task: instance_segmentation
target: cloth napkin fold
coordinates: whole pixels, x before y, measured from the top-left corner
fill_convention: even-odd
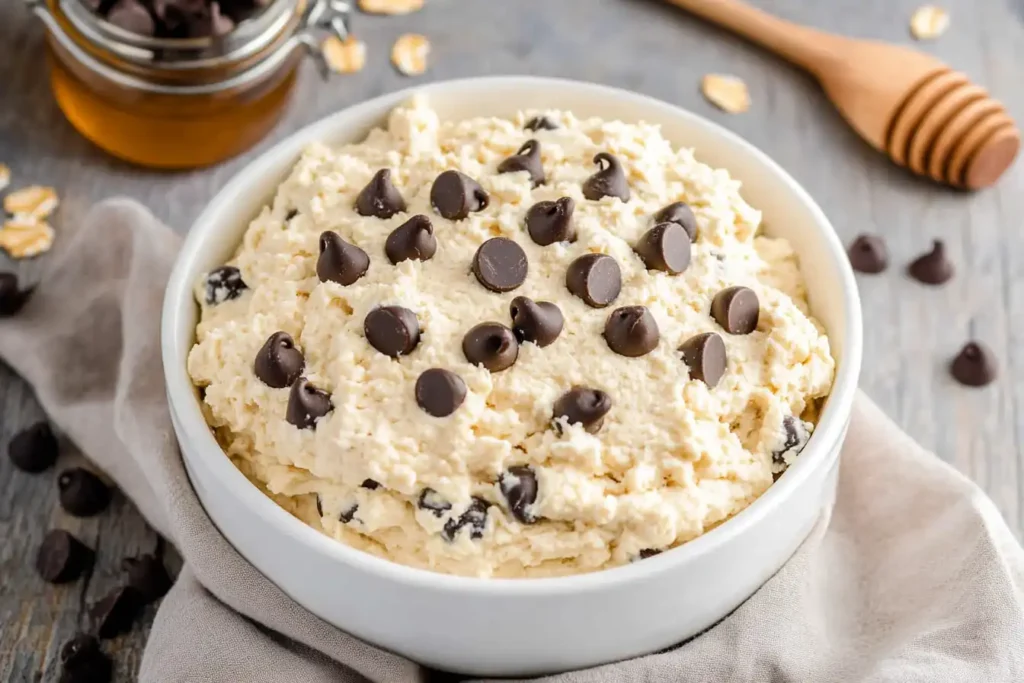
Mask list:
[[[429,680],[434,674],[403,658],[360,641],[310,615],[248,564],[217,531],[196,499],[181,461],[166,405],[159,348],[159,319],[163,293],[179,239],[136,202],[110,199],[94,208],[83,223],[65,229],[33,298],[16,317],[0,320],[0,356],[29,382],[54,423],[125,491],[155,528],[174,543],[186,562],[174,586],[160,605],[141,666],[140,681],[286,682],[369,681],[400,683]],[[701,636],[659,654],[543,679],[557,682],[602,683],[614,681],[802,682],[909,681],[972,683],[1024,682],[1024,551],[980,489],[906,436],[863,395],[858,398],[843,453],[837,501],[791,560],[735,612]]]

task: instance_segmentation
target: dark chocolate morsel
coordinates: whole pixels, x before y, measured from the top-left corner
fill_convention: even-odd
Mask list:
[[[112,676],[112,663],[109,657],[101,650],[99,642],[94,636],[83,633],[78,633],[63,644],[60,651],[61,673],[58,683],[109,683]]]
[[[889,259],[888,251],[885,242],[880,236],[864,234],[859,236],[853,241],[848,249],[848,257],[853,269],[863,273],[876,274],[885,270],[888,265]]]
[[[590,200],[599,200],[606,196],[616,197],[625,202],[629,201],[631,194],[624,170],[617,158],[609,153],[602,152],[594,155],[593,162],[599,166],[599,170],[587,179],[582,186],[583,196]]]
[[[694,336],[685,341],[678,349],[682,355],[682,359],[689,369],[691,378],[702,381],[710,388],[714,388],[724,374],[727,364],[726,347],[721,337],[715,333],[702,333]]]
[[[663,551],[659,549],[646,548],[639,551],[638,557],[640,560],[647,559],[654,556],[661,554]]]
[[[470,329],[464,337],[462,347],[466,360],[475,365],[481,365],[491,372],[499,372],[512,366],[518,358],[519,345],[516,337],[511,329],[499,323],[485,322],[477,325]]]
[[[51,467],[56,462],[59,452],[59,443],[48,423],[41,421],[15,434],[8,447],[8,453],[13,465],[24,472],[39,473]]]
[[[515,519],[523,524],[532,524],[538,521],[531,508],[536,501],[538,494],[538,484],[536,474],[531,466],[525,465],[517,465],[509,468],[501,477],[499,481],[499,487],[508,504],[508,508]]]
[[[612,407],[612,401],[609,395],[602,391],[581,386],[575,386],[554,402],[553,418],[556,425],[563,419],[570,424],[581,424],[588,433],[595,433],[601,428],[604,418]]]
[[[232,266],[223,266],[208,273],[205,282],[205,301],[207,305],[217,305],[238,298],[248,288],[242,277],[239,269]]]
[[[358,504],[353,503],[349,508],[341,510],[338,518],[341,523],[347,524],[353,520],[359,508]]]
[[[154,35],[156,30],[155,22],[147,9],[137,0],[118,0],[105,16],[108,22],[124,30],[137,35],[149,37]]]
[[[286,411],[286,421],[301,429],[311,429],[315,427],[317,420],[330,413],[334,408],[328,393],[315,387],[304,378],[298,378],[292,386]]]
[[[675,275],[685,271],[690,262],[691,256],[690,239],[685,229],[678,224],[665,222],[655,226],[644,234],[633,248],[644,262],[648,269],[666,272]]]
[[[759,316],[759,303],[756,295],[750,288],[739,286],[733,286],[718,292],[713,299],[711,307],[711,315],[726,332],[737,335],[745,335],[754,331],[757,327]]]
[[[141,597],[135,589],[130,586],[122,586],[115,589],[102,599],[92,605],[89,612],[95,630],[101,639],[110,639],[129,632],[144,606]]]
[[[171,589],[172,582],[161,558],[152,554],[147,554],[136,557],[123,558],[122,567],[127,573],[128,585],[137,591],[142,602],[148,604],[157,601]]]
[[[680,225],[687,233],[691,242],[696,241],[698,234],[698,224],[695,216],[691,208],[684,202],[675,202],[666,206],[657,212],[654,216],[654,220],[655,224],[668,223],[674,223]]]
[[[254,373],[263,383],[272,388],[283,388],[291,386],[301,374],[305,366],[305,361],[302,352],[297,349],[291,336],[285,332],[280,331],[271,335],[257,353],[254,363]]]
[[[908,273],[917,280],[925,284],[937,285],[945,283],[953,277],[955,269],[953,264],[947,256],[944,241],[935,239],[931,250],[912,261],[908,267]]]
[[[995,380],[998,374],[998,364],[992,351],[985,345],[980,342],[973,341],[966,344],[953,360],[950,366],[950,373],[961,385],[977,387],[985,386]]]
[[[428,510],[437,518],[443,517],[445,512],[449,511],[452,507],[451,503],[440,496],[434,489],[427,487],[422,490],[417,504],[420,509]]]
[[[560,128],[556,123],[546,116],[535,116],[527,121],[524,126],[524,129],[529,131],[548,130],[554,130]]]
[[[432,206],[438,214],[447,219],[454,220],[460,220],[466,218],[470,213],[482,210],[489,205],[489,197],[477,181],[462,173],[454,170],[449,170],[441,173],[435,180],[431,188],[430,199]]]
[[[525,252],[515,241],[502,237],[495,237],[486,241],[478,248],[473,260],[473,271],[481,285],[493,292],[506,292],[517,288],[525,281],[528,271],[528,260]]]
[[[575,207],[575,201],[567,196],[554,201],[542,201],[535,204],[528,210],[525,220],[527,230],[532,240],[540,246],[546,246],[558,242],[573,242],[576,238],[576,233],[572,218]]]
[[[421,215],[416,215],[392,231],[385,242],[385,253],[392,265],[407,260],[427,261],[436,254],[437,244],[432,225],[428,217]]]
[[[603,254],[591,253],[576,258],[569,266],[566,273],[566,285],[568,290],[590,306],[596,308],[606,307],[617,298],[621,290],[621,270],[613,257]]]
[[[412,310],[398,306],[381,306],[370,311],[364,321],[364,333],[369,344],[385,355],[394,358],[411,353],[420,341],[420,329],[416,315]]]
[[[607,318],[603,335],[610,349],[620,355],[628,357],[638,357],[648,354],[656,348],[660,339],[660,332],[654,317],[645,306],[627,306],[615,309]]]
[[[95,515],[103,511],[110,502],[111,492],[109,488],[97,475],[83,468],[75,467],[64,470],[58,477],[59,501],[62,508],[71,515],[78,517],[87,517]]]
[[[502,161],[497,168],[499,174],[520,172],[524,171],[528,173],[533,187],[537,187],[545,182],[545,174],[542,164],[540,143],[535,140],[529,140],[520,147],[516,154]]]
[[[451,415],[464,401],[467,391],[464,381],[456,374],[448,370],[440,368],[432,368],[423,372],[418,378],[415,385],[415,397],[418,405],[429,415],[440,418]]]
[[[60,529],[49,531],[44,538],[36,554],[35,567],[42,580],[57,584],[76,580],[92,567],[95,557],[94,551],[68,532]]]
[[[546,301],[536,302],[526,297],[521,296],[514,298],[510,305],[510,313],[512,320],[512,330],[519,342],[532,342],[541,347],[547,346],[554,342],[560,334],[564,325],[564,317],[557,305]]]
[[[319,238],[319,248],[320,252],[316,266],[317,275],[321,282],[335,282],[344,286],[350,285],[358,280],[367,272],[370,262],[369,257],[366,252],[357,246],[347,242],[339,235],[332,231],[324,231]]]
[[[801,420],[789,414],[782,420],[783,432],[783,443],[772,454],[773,463],[785,469],[789,465],[789,461],[803,450],[809,438],[809,433]],[[778,470],[776,476],[782,473]]]
[[[457,517],[452,517],[444,524],[443,535],[446,540],[453,541],[462,530],[468,527],[471,540],[482,538],[486,528],[487,514],[489,503],[481,498],[473,497],[470,503],[462,514]]]
[[[406,210],[406,202],[391,180],[391,173],[389,169],[382,169],[377,172],[366,186],[362,189],[357,197],[355,205],[357,213],[363,216],[385,219]]]
[[[381,486],[379,482],[368,478],[361,483],[361,487],[368,490],[377,490]]]
[[[7,317],[16,314],[23,306],[27,301],[31,293],[32,289],[24,290],[20,290],[17,276],[14,273],[0,273],[0,317]]]

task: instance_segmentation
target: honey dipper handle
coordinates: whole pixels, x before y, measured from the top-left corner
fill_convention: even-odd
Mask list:
[[[738,0],[667,0],[672,4],[703,18],[766,48],[805,70],[817,74],[820,68],[837,57],[837,53],[846,39],[782,20]]]

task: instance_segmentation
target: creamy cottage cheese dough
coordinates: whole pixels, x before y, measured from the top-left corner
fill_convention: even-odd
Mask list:
[[[570,112],[543,112],[557,128],[526,124],[533,111],[508,119],[441,120],[424,100],[394,110],[385,128],[372,131],[364,142],[335,148],[312,144],[250,227],[230,264],[196,285],[202,313],[187,368],[203,395],[206,416],[229,457],[247,476],[300,519],[345,543],[396,562],[453,574],[515,577],[579,573],[627,563],[692,539],[740,511],[765,491],[803,446],[833,379],[834,363],[823,329],[808,315],[804,285],[790,244],[758,234],[760,214],[741,199],[738,182],[670,145],[653,125],[575,118]],[[522,342],[512,365],[494,372],[467,360],[462,342],[474,326],[491,321],[511,328],[510,302],[520,296],[557,305],[565,323],[551,343]],[[678,200],[690,204],[699,230],[682,273],[649,269],[634,250],[662,208]],[[607,308],[594,308],[566,287],[570,263],[589,253],[612,257],[621,272],[621,292]],[[473,270],[477,250],[495,236],[514,240],[527,256],[525,280],[511,291],[493,292]],[[393,359],[367,342],[366,316],[383,305],[412,310],[421,335],[412,350]],[[572,198],[575,240],[539,245],[523,226],[528,211],[536,202]],[[327,230],[366,253],[365,273],[347,285],[317,276],[321,234]],[[714,388],[693,376],[678,347],[700,333],[715,333],[725,342],[726,368]],[[730,335],[710,312],[717,293],[740,285],[756,294],[756,330]],[[445,417],[430,415],[416,389],[422,374],[434,368],[448,371],[464,384],[464,399]],[[576,386],[604,392],[611,406],[602,421],[553,420],[556,402]],[[430,196],[437,177],[453,168],[478,182],[487,199],[469,187],[466,218],[444,219],[448,199]],[[428,218],[436,247],[429,260],[390,261],[395,245],[413,253],[408,234],[385,246],[390,234],[417,214]],[[587,199],[588,178],[600,170],[593,157],[607,153],[620,165],[630,198]],[[498,173],[499,164],[535,139],[544,181],[534,187],[536,164],[518,163],[525,171]],[[257,375],[256,360],[269,337],[279,331],[291,336],[261,375],[282,386],[275,389]],[[643,305],[646,328],[611,329],[613,310]],[[736,298],[719,318],[727,324],[743,312]],[[298,374],[307,392],[297,405],[289,386]],[[358,253],[345,251],[349,277],[360,270]],[[356,205],[385,215],[406,204],[389,218],[359,215]],[[631,358],[611,348],[633,350],[653,349]],[[387,168],[393,189],[377,175]],[[650,343],[650,317],[658,337]]]

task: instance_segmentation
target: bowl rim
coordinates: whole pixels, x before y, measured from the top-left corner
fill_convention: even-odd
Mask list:
[[[862,356],[862,321],[858,289],[842,243],[827,217],[807,191],[769,156],[733,132],[679,106],[624,89],[583,81],[533,76],[498,76],[457,79],[413,86],[369,99],[341,110],[300,129],[250,161],[221,188],[193,224],[176,259],[165,294],[161,324],[162,359],[169,403],[177,437],[197,451],[226,491],[253,513],[253,523],[268,524],[279,533],[290,535],[312,551],[358,570],[400,583],[454,593],[537,596],[605,590],[616,585],[649,579],[730,542],[780,505],[805,483],[815,468],[829,466],[845,433],[855,397]],[[248,480],[230,461],[207,425],[184,363],[192,344],[179,344],[178,339],[187,320],[186,309],[194,305],[193,284],[186,278],[192,262],[198,258],[226,198],[266,177],[274,163],[296,158],[310,141],[329,139],[345,126],[341,121],[368,111],[385,111],[415,95],[531,86],[564,88],[583,91],[660,110],[668,117],[685,119],[688,124],[742,149],[775,174],[804,207],[823,235],[830,261],[828,266],[842,286],[844,312],[843,354],[837,366],[833,387],[817,425],[802,454],[783,476],[747,507],[703,535],[646,560],[587,573],[553,577],[493,578],[452,575],[400,564],[357,549],[324,534],[292,516]],[[188,464],[184,446],[180,448],[184,462]]]

